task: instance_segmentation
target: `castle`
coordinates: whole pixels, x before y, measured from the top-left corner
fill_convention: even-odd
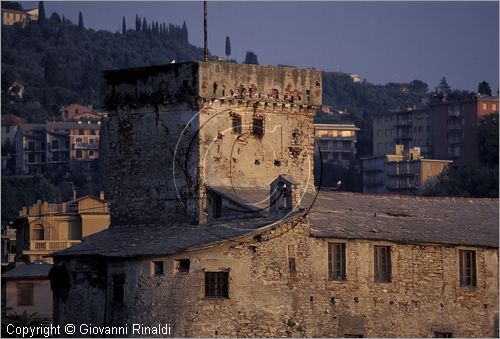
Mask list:
[[[411,197],[393,197],[322,191],[315,188],[312,179],[314,142],[313,117],[322,100],[321,72],[315,70],[235,64],[223,62],[192,62],[106,72],[106,105],[109,117],[111,210],[111,228],[86,238],[78,245],[53,254],[55,265],[50,275],[54,297],[54,316],[56,324],[76,324],[76,337],[84,336],[79,323],[110,328],[136,325],[169,327],[173,336],[204,337],[224,336],[241,337],[368,337],[498,336],[498,199],[430,199]]]

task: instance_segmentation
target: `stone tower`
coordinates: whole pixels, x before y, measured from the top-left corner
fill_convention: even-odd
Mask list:
[[[195,224],[203,223],[206,215],[205,192],[206,186],[269,188],[270,183],[282,173],[302,183],[302,189],[313,189],[313,117],[322,100],[321,74],[318,70],[236,64],[225,62],[190,62],[105,72],[106,86],[105,104],[109,115],[110,161],[110,179],[112,227],[135,224],[169,224],[183,222]]]

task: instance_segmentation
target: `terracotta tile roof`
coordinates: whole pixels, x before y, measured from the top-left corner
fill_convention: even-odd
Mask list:
[[[26,123],[26,121],[25,119],[15,115],[11,114],[4,114],[6,115],[2,115],[1,119],[2,125],[10,125],[10,126],[14,125],[18,125]]]

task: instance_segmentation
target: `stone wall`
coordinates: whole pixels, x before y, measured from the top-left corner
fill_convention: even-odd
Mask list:
[[[313,190],[313,118],[317,106],[321,104],[321,75],[320,71],[281,67],[270,67],[214,62],[195,62],[106,72],[105,104],[109,115],[109,146],[111,209],[112,226],[127,224],[177,223],[181,222],[201,223],[205,221],[205,198],[204,184],[233,187],[266,187],[280,174],[287,174],[302,182],[303,186]],[[235,115],[241,118],[241,132],[235,133],[232,129],[232,119]],[[254,118],[262,119],[262,137],[255,134]]]
[[[452,332],[454,337],[485,337],[499,335],[495,331],[498,321],[498,249],[463,247],[477,250],[477,288],[460,288],[458,273],[458,252],[462,247],[437,245],[414,245],[375,241],[310,238],[308,225],[303,222],[291,221],[286,224],[272,228],[263,234],[250,236],[213,247],[161,258],[142,259],[120,264],[108,264],[108,275],[124,273],[126,277],[126,301],[119,313],[113,314],[112,305],[100,305],[109,312],[108,318],[120,323],[171,324],[174,336],[205,337],[223,336],[240,337],[278,337],[282,336],[319,337],[340,337],[348,335],[362,335],[370,337],[433,337],[435,332]],[[347,281],[334,281],[328,279],[328,242],[346,242]],[[373,283],[373,245],[391,246],[392,260],[392,281],[388,283]],[[204,271],[229,271],[229,299],[209,299],[204,297]],[[63,321],[88,321],[88,313],[78,313],[59,313]],[[165,267],[164,276],[152,275],[152,261],[163,260]],[[190,259],[190,273],[181,273],[176,270],[178,259]],[[290,273],[288,266],[289,251],[294,251],[297,273]],[[83,297],[79,286],[74,286],[71,293]],[[95,304],[97,299],[82,299],[90,303]]]

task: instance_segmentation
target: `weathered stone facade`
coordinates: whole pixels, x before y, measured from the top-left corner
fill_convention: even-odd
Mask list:
[[[321,73],[317,71],[282,67],[278,68],[252,65],[239,65],[221,62],[196,62],[107,72],[106,104],[109,112],[110,161],[113,225],[127,224],[170,223],[185,221],[203,224],[207,212],[204,203],[204,185],[239,187],[265,187],[280,174],[290,175],[303,183],[304,188],[314,189],[314,181],[311,176],[313,164],[313,119],[316,109],[321,103]]]
[[[323,337],[366,336],[375,337],[448,335],[477,337],[498,335],[498,200],[480,199],[429,199],[376,196],[314,191],[312,178],[313,112],[321,103],[321,79],[318,71],[207,62],[108,72],[107,106],[110,112],[112,225],[108,230],[87,238],[81,244],[54,254],[55,267],[52,275],[55,323],[62,325],[69,323],[77,325],[76,337],[89,335],[78,331],[80,323],[103,327],[128,326],[128,332],[116,336],[155,336],[150,333],[132,333],[131,324],[151,326],[170,324],[173,336],[206,337]],[[383,246],[390,254],[390,280],[375,283],[375,246]],[[472,287],[463,287],[459,256],[462,249],[470,249],[476,271]],[[340,280],[333,280],[330,243],[342,243],[345,273]]]
[[[223,336],[240,337],[339,337],[351,335],[361,335],[371,337],[432,337],[437,332],[451,333],[457,337],[493,337],[498,335],[495,322],[498,317],[498,250],[489,248],[445,246],[437,244],[400,244],[386,241],[352,240],[310,237],[306,219],[299,218],[256,235],[252,235],[209,248],[153,258],[114,259],[93,273],[88,269],[96,263],[92,258],[70,261],[70,271],[79,272],[67,300],[59,304],[58,313],[61,324],[79,319],[95,325],[120,326],[124,324],[141,323],[152,326],[162,323],[171,324],[174,336],[203,337]],[[460,287],[458,273],[458,250],[464,248],[477,251],[477,288]],[[343,282],[328,279],[328,242],[342,242],[346,244],[347,279]],[[375,284],[373,274],[373,245],[391,246],[392,255],[392,282]],[[204,271],[229,271],[229,299],[205,299],[204,283]],[[123,304],[114,304],[111,300],[113,276],[125,276],[125,300]],[[295,246],[297,273],[289,273],[288,262],[290,245]],[[180,259],[190,259],[190,268],[188,274],[176,271],[176,261]],[[164,275],[155,276],[152,271],[152,262],[162,260],[165,266]]]

